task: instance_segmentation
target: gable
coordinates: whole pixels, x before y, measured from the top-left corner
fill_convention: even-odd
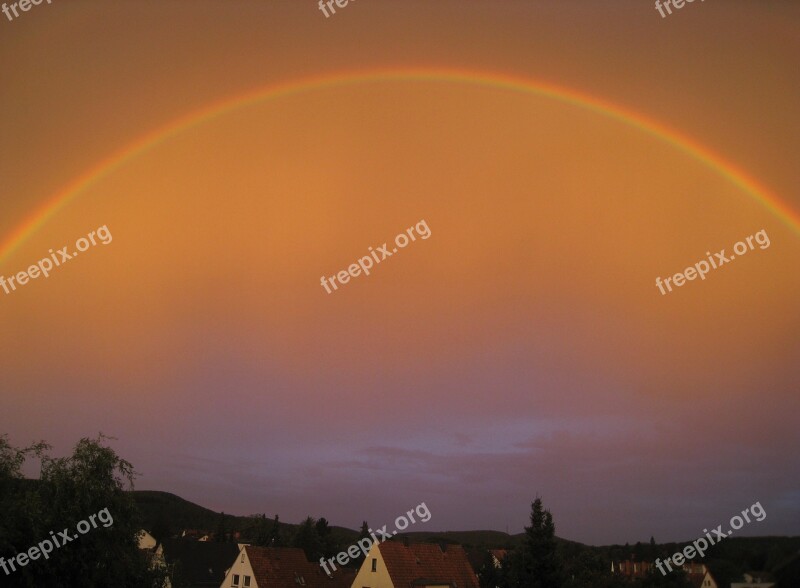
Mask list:
[[[377,544],[373,544],[370,549],[355,578],[352,584],[353,587],[362,588],[396,588],[389,575],[387,567],[384,559]],[[373,559],[375,570],[373,573]]]

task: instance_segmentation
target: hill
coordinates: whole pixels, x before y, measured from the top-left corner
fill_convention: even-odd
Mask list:
[[[222,514],[188,501],[174,494],[160,491],[132,491],[133,497],[141,516],[143,527],[152,532],[154,528],[165,527],[169,530],[168,534],[177,533],[185,529],[216,531],[220,524]],[[243,541],[253,540],[258,519],[256,515],[246,516],[225,515],[225,526],[228,531],[241,531]],[[351,544],[357,537],[359,532],[349,529],[335,526],[331,527],[332,535],[337,542]],[[282,533],[288,538],[294,533],[297,525],[281,522]]]
[[[176,495],[167,492],[153,491],[133,491],[133,497],[142,517],[144,528],[150,530],[161,521],[168,521],[169,525],[174,532],[184,529],[197,529],[214,530],[219,525],[221,514],[186,500]],[[231,527],[242,521],[245,517],[230,517],[227,521]]]

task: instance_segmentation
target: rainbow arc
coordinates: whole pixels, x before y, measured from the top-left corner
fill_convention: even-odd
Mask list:
[[[489,73],[434,69],[399,69],[390,71],[348,72],[285,82],[224,99],[173,121],[145,135],[99,162],[46,201],[0,243],[0,262],[4,261],[23,243],[46,224],[62,209],[82,192],[117,169],[131,159],[181,133],[238,109],[264,101],[310,91],[362,83],[387,82],[433,82],[481,85],[547,97],[612,118],[662,140],[712,168],[741,189],[759,201],[796,233],[800,235],[800,214],[740,169],[687,136],[640,115],[594,97],[548,83]]]

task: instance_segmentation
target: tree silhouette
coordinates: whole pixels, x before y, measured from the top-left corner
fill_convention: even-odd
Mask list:
[[[269,540],[269,546],[274,547],[283,547],[284,543],[282,534],[281,529],[281,524],[279,520],[279,516],[276,514],[273,521],[270,531]]]
[[[256,530],[256,535],[254,543],[257,546],[265,547],[270,545],[271,541],[271,526],[266,517],[265,513],[259,517]]]
[[[214,542],[224,543],[229,541],[229,534],[227,529],[226,520],[226,516],[224,512],[221,512],[217,528],[214,535]]]
[[[327,520],[323,517],[322,517],[316,521],[315,528],[321,544],[321,551],[323,556],[327,558],[334,556],[338,551],[332,534],[332,530]]]
[[[84,438],[76,446],[71,456],[54,459],[47,455],[48,446],[42,442],[23,449],[11,446],[6,437],[0,437],[0,506],[3,510],[0,519],[0,556],[7,561],[45,541],[52,543],[54,534],[66,530],[70,540],[53,549],[48,558],[38,557],[7,575],[3,574],[3,587],[42,586],[61,588],[80,586],[90,588],[112,586],[124,588],[148,587],[163,584],[163,573],[149,569],[148,562],[138,548],[138,536],[141,524],[131,492],[134,474],[133,466],[106,445],[108,438],[101,435],[94,439]],[[30,456],[41,460],[41,473],[37,482],[23,479],[20,468]]]
[[[170,518],[165,512],[160,510],[156,516],[151,532],[151,534],[159,543],[165,539],[173,536],[173,530]]]
[[[555,540],[555,527],[551,513],[543,508],[541,497],[537,497],[531,506],[530,526],[525,527],[526,534],[521,548],[514,552],[509,559],[507,579],[509,586],[515,588],[562,588],[564,581],[564,575]]]
[[[322,542],[317,531],[316,522],[310,515],[297,528],[292,545],[294,547],[302,548],[310,561],[318,561],[322,556]]]

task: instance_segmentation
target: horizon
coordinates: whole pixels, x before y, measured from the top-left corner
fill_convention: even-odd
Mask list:
[[[399,540],[404,536],[472,533],[499,533],[512,538],[526,535],[524,530],[514,533],[498,529],[490,529],[451,529],[443,530],[429,529],[419,530],[409,529],[401,532],[392,539]],[[217,515],[224,515],[236,518],[255,519],[266,515],[268,520],[278,514],[281,524],[291,526],[299,526],[304,520],[294,522],[280,519],[280,513],[255,513],[244,515],[208,509],[202,505],[189,501],[182,497],[171,492],[155,490],[133,490],[130,492],[153,492],[170,495],[195,506],[209,510]],[[632,548],[637,542],[643,545],[649,544],[650,538],[645,541],[641,540],[604,544],[588,544],[558,535],[558,527],[556,523],[556,538],[560,540],[598,548],[630,545]],[[791,539],[800,537],[800,535],[736,535],[728,539],[759,539],[782,538]],[[355,533],[359,532],[360,524],[353,527],[337,524],[325,517],[332,528],[338,528]],[[691,544],[695,537],[690,539],[667,541],[656,541],[656,545],[677,544]],[[314,518],[324,517],[323,513]],[[196,529],[200,530],[211,530],[209,529]]]

